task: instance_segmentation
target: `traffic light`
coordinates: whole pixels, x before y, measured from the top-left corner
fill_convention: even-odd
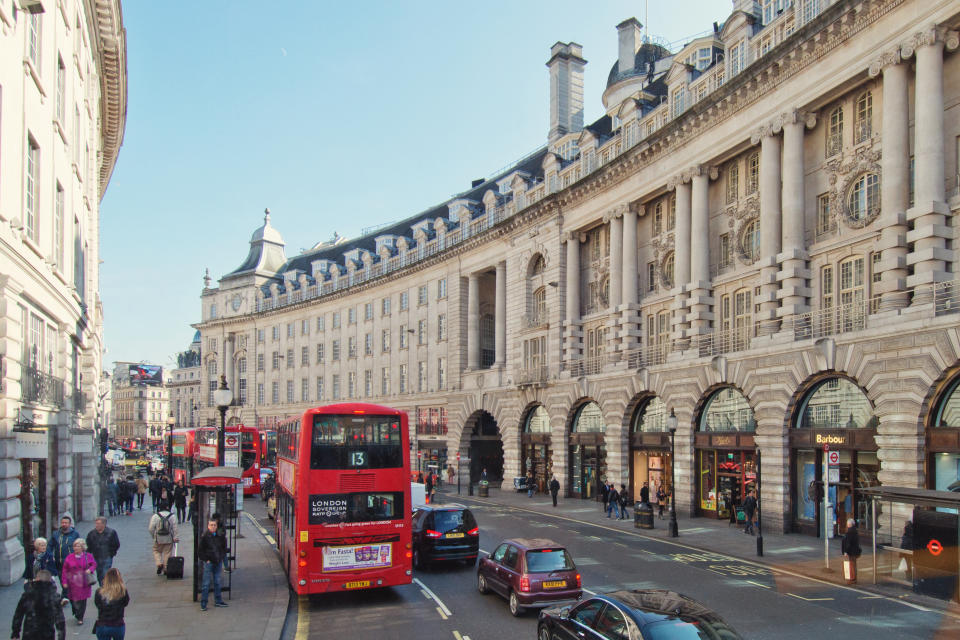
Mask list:
[[[459,463],[461,455],[459,451],[456,454],[456,459]]]

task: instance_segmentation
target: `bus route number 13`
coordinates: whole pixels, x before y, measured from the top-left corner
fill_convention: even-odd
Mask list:
[[[350,453],[350,466],[355,467],[362,467],[366,465],[366,452],[362,451],[355,451]]]

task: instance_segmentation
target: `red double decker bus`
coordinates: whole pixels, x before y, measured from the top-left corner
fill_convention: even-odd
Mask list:
[[[225,428],[225,437],[236,436],[240,438],[240,464],[244,489],[244,495],[252,495],[260,493],[260,471],[263,442],[259,431],[255,428],[242,425],[232,425]],[[217,445],[218,427],[201,427],[196,430],[195,442],[194,467],[194,474],[209,467],[217,465]]]
[[[173,431],[172,438],[172,472],[174,482],[178,482],[182,479],[187,485],[194,474],[195,438],[195,429],[179,429]]]
[[[391,586],[412,583],[410,468],[407,413],[398,410],[366,403],[344,403],[306,410],[303,416],[282,422],[278,428],[276,506],[277,543],[289,583],[298,594],[321,593]]]

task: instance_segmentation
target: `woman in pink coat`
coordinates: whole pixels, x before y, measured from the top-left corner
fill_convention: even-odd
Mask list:
[[[96,573],[96,562],[93,556],[86,551],[86,541],[82,538],[78,538],[73,545],[73,552],[64,559],[61,579],[72,608],[73,613],[78,625],[82,625],[88,598],[91,598],[91,585],[87,575]]]

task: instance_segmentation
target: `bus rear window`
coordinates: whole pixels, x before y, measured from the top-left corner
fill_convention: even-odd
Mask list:
[[[402,519],[405,515],[403,492],[372,492],[370,493],[328,494],[311,495],[309,506],[309,524],[336,524],[346,522],[366,522]]]
[[[314,415],[310,465],[312,469],[368,469],[401,468],[403,463],[400,422],[397,416],[355,415]]]

